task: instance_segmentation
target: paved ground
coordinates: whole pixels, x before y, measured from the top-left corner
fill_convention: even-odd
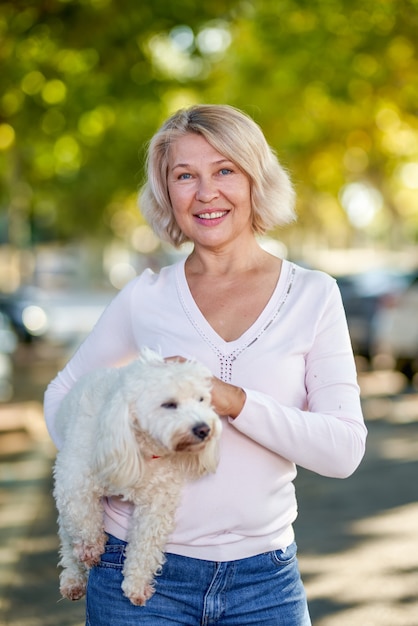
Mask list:
[[[400,388],[400,380],[391,373],[361,375],[364,408],[370,432],[366,457],[354,476],[344,481],[323,478],[301,471],[297,480],[300,514],[296,529],[299,546],[301,568],[309,597],[314,626],[418,626],[418,396],[412,393],[396,395]],[[60,601],[58,589],[56,517],[51,495],[51,467],[54,451],[44,430],[40,403],[27,400],[17,404],[0,407],[0,626],[82,626],[84,610],[83,602]]]
[[[395,398],[364,397],[363,403],[369,429],[368,449],[364,461],[354,476],[344,481],[326,479],[300,472],[298,479],[300,514],[296,528],[300,555],[300,562],[310,601],[311,612],[315,626],[418,626],[418,398],[415,393]]]

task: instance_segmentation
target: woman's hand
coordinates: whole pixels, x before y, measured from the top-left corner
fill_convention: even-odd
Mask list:
[[[246,400],[246,392],[241,388],[225,382],[214,376],[212,376],[212,389],[211,393],[212,399],[212,405],[216,413],[221,416],[227,416],[233,419],[237,417],[243,408]],[[177,356],[166,357],[164,361],[178,361],[183,362],[187,360],[183,357]]]
[[[236,386],[222,381],[219,378],[212,376],[212,405],[215,411],[221,416],[227,416],[233,419],[237,417],[243,408],[246,400],[246,392],[241,388]]]

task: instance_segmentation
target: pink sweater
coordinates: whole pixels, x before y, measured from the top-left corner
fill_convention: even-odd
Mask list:
[[[63,397],[83,374],[98,367],[118,366],[134,358],[141,346],[148,346],[165,356],[178,355],[195,358],[208,366],[215,376],[244,388],[248,397],[243,410],[235,420],[224,419],[220,462],[217,472],[187,485],[176,517],[176,527],[168,542],[167,552],[214,561],[234,560],[285,547],[293,541],[292,524],[298,514],[293,482],[298,465],[325,476],[343,478],[354,472],[363,457],[367,432],[362,415],[354,361],[341,296],[333,278],[322,272],[304,269],[285,260],[275,291],[259,318],[238,340],[227,342],[217,335],[202,315],[189,292],[182,261],[162,269],[157,275],[148,269],[127,285],[112,301],[90,334],[67,365],[48,386],[45,396],[45,417],[52,439],[60,445],[54,429],[54,416]],[[123,540],[129,524],[131,506],[116,499],[105,501],[105,529]]]

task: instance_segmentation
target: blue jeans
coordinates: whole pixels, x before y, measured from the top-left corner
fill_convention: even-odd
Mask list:
[[[214,562],[167,554],[161,575],[156,578],[156,592],[144,607],[134,606],[123,594],[121,589],[125,542],[110,536],[99,565],[90,570],[87,592],[87,613],[86,626],[132,626],[136,625],[159,626],[177,625],[186,626],[311,626],[305,593],[298,569],[295,542],[284,551],[279,550],[244,559],[227,562]]]

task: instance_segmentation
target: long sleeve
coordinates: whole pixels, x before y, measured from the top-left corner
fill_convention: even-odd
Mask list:
[[[304,411],[300,409],[278,405],[274,400],[258,392],[247,390],[247,402],[241,414],[234,422],[234,426],[244,434],[271,450],[300,466],[325,476],[337,478],[346,478],[354,472],[363,457],[367,432],[364,424],[357,419],[331,413]],[[252,419],[255,414],[257,419]]]
[[[298,465],[326,476],[343,478],[348,476],[356,469],[364,454],[367,431],[363,420],[355,367],[344,311],[338,289],[335,285],[331,291],[316,325],[309,348],[304,356],[305,362],[306,407],[302,408],[286,405],[268,394],[246,388],[247,400],[242,412],[232,423],[236,428],[262,445]]]

